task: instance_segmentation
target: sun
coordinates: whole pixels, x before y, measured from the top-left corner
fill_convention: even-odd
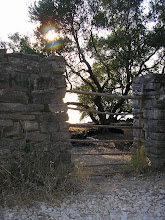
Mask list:
[[[53,51],[58,50],[63,46],[64,41],[64,37],[57,25],[56,25],[52,23],[47,23],[49,24],[43,25],[40,29],[41,35],[45,43],[45,49],[49,51]]]
[[[45,41],[46,40],[50,42],[52,42],[59,38],[59,34],[54,31],[56,30],[50,30],[46,33],[45,37]]]

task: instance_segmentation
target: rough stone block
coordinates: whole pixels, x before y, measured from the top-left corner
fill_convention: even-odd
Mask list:
[[[39,62],[41,59],[38,55],[34,54],[23,54],[23,59],[27,60],[25,59],[27,59],[31,61],[35,61]]]
[[[8,60],[8,62],[11,64],[9,65],[14,64],[23,64],[23,58],[22,60],[23,54],[21,53],[15,53],[11,54],[7,54]]]
[[[40,152],[50,152],[51,147],[52,143],[52,142],[53,141],[49,140],[45,139],[47,140],[37,143],[34,144],[35,151]],[[53,153],[52,151],[51,153]]]
[[[27,68],[27,66],[21,61],[17,58],[13,58],[13,61],[10,61],[10,67],[13,73],[21,73],[23,75],[29,75],[31,72],[31,70]]]
[[[160,94],[158,98],[157,99],[158,104],[161,104],[161,102],[164,107],[165,99],[165,94]]]
[[[37,91],[33,91],[32,93],[32,97],[33,103],[38,104],[46,104],[62,102],[62,100],[65,96],[65,89],[56,89],[58,90],[42,91],[43,90]]]
[[[34,112],[38,111],[40,112],[44,110],[44,105],[40,104],[28,104],[28,105],[13,103],[0,103],[0,112],[6,112],[10,113],[21,112],[25,113],[26,112]]]
[[[68,140],[64,141],[61,140],[61,141],[54,142],[51,146],[51,151],[54,152],[58,152],[59,151],[61,153],[65,152],[71,154],[67,151],[71,148],[71,145],[69,141]]]
[[[165,83],[165,75],[163,74],[151,74],[150,77],[151,82],[158,83],[162,83],[160,84]]]
[[[36,89],[38,90],[47,89],[62,88],[66,88],[65,76],[60,75],[56,75],[51,77],[49,76],[50,77],[46,76],[48,77],[45,76],[41,77],[36,80]]]
[[[28,102],[28,98],[25,92],[15,91],[3,89],[1,89],[0,92],[0,102],[3,103],[16,103],[27,104]]]
[[[62,63],[62,65],[65,65],[65,61],[63,57],[61,56],[56,56],[55,54],[51,54],[50,56],[43,58],[42,59],[43,62],[54,61],[56,61],[58,63]]]
[[[39,124],[37,122],[33,121],[24,121],[22,124],[25,131],[35,131],[39,130]]]
[[[155,109],[151,110],[145,112],[144,110],[143,117],[145,118],[158,120],[163,119],[165,119],[165,110]]]
[[[140,84],[142,84],[144,80],[142,77],[135,77],[133,81],[133,85]]]
[[[57,132],[59,130],[59,126],[58,123],[52,122],[43,122],[45,123],[40,123],[40,127],[41,133],[47,133],[45,134],[49,133],[48,134]]]
[[[13,126],[13,121],[11,120],[0,120],[0,127],[9,127]]]
[[[161,89],[160,88],[160,84],[161,86],[160,82],[155,83],[157,82],[153,83],[149,83],[144,86],[144,90],[147,91],[145,90],[150,91],[150,90],[153,91]]]
[[[136,109],[140,109],[140,100],[133,100],[133,108]]]
[[[161,147],[159,146],[164,147],[165,147],[165,142],[164,141],[156,140],[146,139],[147,142],[149,146],[152,145],[156,147]]]
[[[20,140],[9,138],[1,138],[0,141],[0,147],[2,150],[3,153],[3,149],[8,148],[10,150],[14,148],[18,148],[22,143],[22,140]]]
[[[3,133],[4,129],[3,127],[0,127],[0,137],[1,139],[4,135],[4,131]]]
[[[8,58],[9,59],[13,57],[16,58],[21,58],[22,60],[23,55],[24,54],[19,52],[15,52],[13,53],[9,53],[7,54]]]
[[[59,122],[60,130],[61,131],[68,131],[69,129],[69,123],[65,122]]]
[[[28,120],[26,121],[31,120],[35,120],[36,119],[35,115],[26,115],[17,113],[13,113],[9,114],[11,113],[7,114],[3,113],[4,114],[0,114],[0,121],[2,119],[7,120],[8,119],[12,119],[13,121]]]
[[[143,91],[135,91],[134,95],[137,96],[141,97],[143,93],[141,92]]]
[[[142,90],[142,84],[133,84],[133,90],[135,95],[136,93],[137,92],[141,92]]]
[[[39,116],[39,121],[42,122],[44,121],[45,123],[45,121],[50,122],[60,122],[67,121],[68,119],[68,115],[65,113],[45,113]]]
[[[139,95],[141,85],[143,84],[144,86],[143,109],[142,121],[143,129],[142,134],[145,140],[145,143],[147,147],[149,154],[149,158],[155,166],[160,166],[160,164],[165,164],[165,156],[164,152],[165,146],[165,75],[159,74],[150,74],[135,79],[134,82],[135,83],[133,87],[134,89],[134,94],[138,93]],[[138,109],[138,103],[139,102],[135,101],[133,106],[135,111],[139,110]],[[134,130],[134,137],[137,138],[138,136],[138,132]],[[138,119],[135,116],[135,120],[134,124],[136,124]]]
[[[0,49],[0,62],[4,62],[5,61],[6,62],[7,61],[7,57],[6,52],[8,50],[4,49]]]
[[[163,109],[161,110],[165,109],[165,100],[164,102],[165,99],[164,98],[160,98],[158,101],[155,96],[153,99],[144,100],[143,105],[143,109],[157,109],[155,108],[159,109]]]
[[[149,153],[148,151],[149,155],[151,153],[152,154],[164,156],[163,155],[165,156],[165,149],[163,148],[157,148],[153,146],[152,145],[149,149]]]
[[[0,89],[5,89],[9,88],[9,78],[7,73],[5,73],[5,70],[2,70],[1,62],[0,65]],[[2,74],[1,72],[2,71]]]
[[[152,91],[146,91],[148,90],[144,91],[144,93],[143,100],[148,99],[146,100],[150,99],[149,100],[151,99],[158,100],[161,95],[164,95],[164,92],[163,91],[159,89],[160,90]]]
[[[152,154],[150,152],[149,156],[150,162],[151,160],[151,165],[154,167],[163,167],[165,163],[164,158],[164,156]]]
[[[6,54],[7,50],[5,49],[0,49],[0,57],[4,57]]]
[[[65,67],[61,65],[58,66],[56,65],[57,63],[53,61],[52,62],[46,63],[46,66],[45,64],[41,64],[41,67],[40,76],[47,76],[58,75],[62,75],[65,71]]]
[[[49,111],[52,112],[56,113],[61,112],[66,112],[67,110],[67,105],[63,103],[59,104],[48,104]]]
[[[22,132],[22,128],[19,122],[14,122],[13,127],[11,127],[7,129],[5,129],[5,135],[4,135],[6,138],[11,137],[9,138],[16,137],[21,137],[23,130]]]
[[[148,136],[151,140],[164,141],[165,141],[165,133],[156,133],[150,132],[149,131]]]
[[[37,131],[35,132],[29,132],[28,131],[26,140],[32,142],[30,143],[34,143],[41,142],[46,140],[50,140],[50,135],[48,134],[43,134]]]
[[[63,74],[65,71],[65,62],[64,58],[59,56],[60,57],[58,57],[54,55],[49,55],[51,56],[42,59],[41,74],[42,75],[46,73],[46,75],[59,74]]]
[[[133,120],[133,126],[139,126],[139,118],[137,118]]]
[[[26,143],[32,144],[32,145],[40,150],[50,154],[57,152],[58,157],[56,162],[70,160],[70,153],[68,152],[69,142],[68,124],[64,122],[68,120],[68,116],[66,113],[67,109],[67,105],[62,102],[66,91],[66,86],[65,77],[62,75],[65,70],[65,63],[62,57],[57,57],[54,55],[43,59],[36,55],[28,55],[20,53],[9,54],[5,55],[4,51],[0,51],[0,76],[0,149],[0,153],[4,154],[6,148],[8,149],[8,153],[14,148],[24,147]]]
[[[133,135],[134,137],[138,137],[139,131],[139,129],[133,129]]]
[[[10,88],[15,91],[22,91],[29,92],[34,90],[34,85],[36,81],[39,77],[38,74],[33,73],[35,72],[28,74],[30,73],[8,71],[8,77],[7,81],[9,85]]]
[[[22,72],[26,73],[24,72],[29,73],[32,71],[33,71],[33,73],[37,71],[39,74],[39,70],[40,58],[38,56],[34,55],[17,53],[18,54],[14,53],[16,54],[10,54],[6,55],[8,56],[8,61],[10,64],[10,66],[12,66],[14,71],[19,72],[24,71]]]
[[[63,64],[63,62],[62,64],[59,60],[59,62],[57,61],[54,61],[50,62],[50,63],[52,67],[54,75],[55,74],[63,74],[65,71],[65,66]]]
[[[165,120],[148,120],[146,124],[145,122],[144,125],[145,130],[147,130],[149,132],[160,133],[164,133],[165,131]]]
[[[53,141],[69,141],[70,137],[70,136],[69,132],[57,132],[53,134],[52,137]]]

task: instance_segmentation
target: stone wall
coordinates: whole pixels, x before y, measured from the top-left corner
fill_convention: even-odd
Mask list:
[[[63,102],[66,90],[66,85],[65,78],[63,74],[65,70],[65,63],[62,57],[52,55],[46,58],[41,58],[37,55],[30,55],[18,53],[6,54],[6,50],[0,50],[0,157],[5,159],[16,148],[20,146],[22,147],[31,146],[37,151],[49,152],[52,154],[56,154],[56,160],[65,163],[70,161],[69,144],[69,136],[67,120],[68,120],[67,107]]]
[[[134,91],[134,95],[140,95],[143,84],[144,86],[142,106],[142,121],[141,142],[142,148],[146,151],[151,162],[153,164],[156,166],[163,166],[165,163],[165,75],[159,74],[153,74],[135,78],[134,83],[133,89]],[[133,108],[135,112],[139,112],[139,101],[135,100],[133,103]],[[137,139],[138,135],[138,131],[134,129],[134,139]],[[134,125],[138,125],[138,115],[134,119]]]

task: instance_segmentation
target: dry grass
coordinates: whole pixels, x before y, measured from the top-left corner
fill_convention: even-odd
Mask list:
[[[9,204],[11,203],[14,205],[16,199],[18,204],[19,200],[21,203],[25,201],[46,200],[51,200],[54,196],[57,197],[59,192],[68,193],[75,190],[75,184],[70,174],[73,168],[70,163],[71,162],[65,163],[59,160],[59,151],[56,155],[51,152],[37,151],[31,146],[20,146],[12,151],[8,161],[9,166],[3,165],[0,166],[0,189],[1,197],[0,199],[1,203]]]
[[[101,174],[105,173],[122,172],[123,170],[123,166],[117,165],[114,164],[128,164],[131,160],[131,155],[98,155],[78,156],[80,155],[73,156],[73,154],[80,153],[120,153],[131,150],[132,144],[132,143],[125,142],[123,143],[116,143],[112,141],[111,143],[104,145],[106,144],[94,143],[90,144],[84,143],[77,143],[73,145],[72,152],[72,161],[75,165],[75,169],[74,173],[78,178],[79,179],[89,178],[91,173],[92,174],[97,174],[101,173]],[[112,139],[116,140],[125,139],[133,139],[132,130],[127,130],[126,129],[124,134],[108,133],[99,133],[92,136],[93,138],[101,140],[108,140]],[[72,134],[77,134],[86,133],[90,129],[80,128],[70,128],[71,135]],[[89,167],[86,165],[98,165],[93,167]],[[109,148],[111,147],[115,147],[113,149]],[[106,166],[99,166],[99,165],[103,165],[102,164]],[[110,165],[106,165],[107,164],[112,164]]]
[[[118,156],[120,155],[111,156],[109,155],[72,157],[72,162],[74,163],[74,167],[68,163],[65,165],[60,161],[57,162],[56,157],[60,156],[42,151],[38,152],[31,146],[26,145],[13,150],[8,161],[10,165],[9,167],[0,166],[0,188],[1,196],[0,201],[4,204],[8,205],[22,204],[26,203],[30,204],[36,201],[46,201],[53,202],[69,193],[76,193],[82,190],[81,184],[85,178],[89,178],[91,173],[96,173],[94,174],[117,171],[116,169],[123,173],[123,167],[119,166],[88,167],[84,167],[81,165],[100,164],[106,164],[111,163],[115,164],[122,163],[128,163],[132,160],[130,155],[126,155]],[[103,152],[107,153],[114,152],[122,152],[131,147],[131,145],[127,143],[119,144],[111,143],[116,149],[110,149],[104,146],[95,144],[86,145],[81,143],[80,145],[73,146],[72,151],[74,153],[97,153]],[[94,137],[98,139],[124,139],[122,138],[130,139],[132,135],[129,129],[125,134],[100,134]],[[71,134],[86,132],[86,128],[70,128]],[[134,160],[136,165],[137,160]],[[131,165],[132,168],[135,165]],[[132,173],[132,170],[128,171]]]

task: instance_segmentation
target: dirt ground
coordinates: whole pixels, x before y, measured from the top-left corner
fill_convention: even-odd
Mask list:
[[[132,148],[134,143],[125,141],[117,143],[113,142],[115,141],[111,141],[108,143],[103,142],[99,143],[95,142],[96,143],[72,143],[72,161],[77,169],[77,175],[82,176],[101,176],[115,174],[122,171],[125,165],[129,163],[131,159],[131,155],[125,154],[126,153],[131,153]],[[88,129],[84,128],[70,128],[71,137],[75,139],[80,139],[95,140],[93,139],[101,140],[133,140],[133,133],[132,129],[124,129],[123,134],[117,133],[113,133],[108,131],[101,133],[94,132],[92,136]],[[105,155],[113,153],[122,153],[122,155]],[[83,154],[105,154],[103,155],[81,155]],[[87,134],[90,133],[90,136]]]

